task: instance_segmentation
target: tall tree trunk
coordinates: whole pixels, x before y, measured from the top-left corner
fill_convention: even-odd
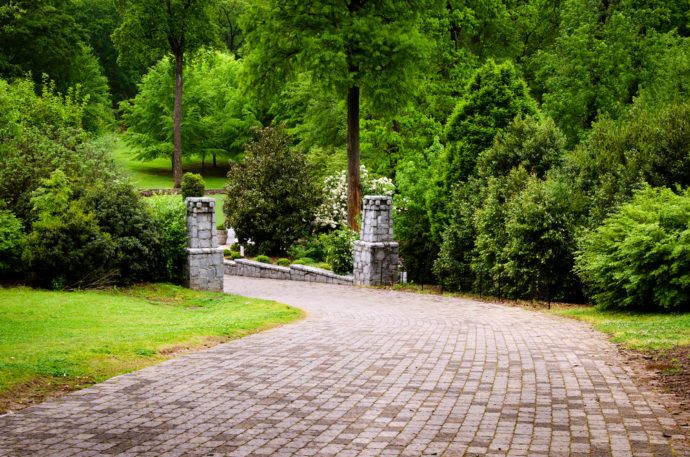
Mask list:
[[[216,154],[214,153],[212,154],[213,160],[213,168],[216,168],[217,166],[217,161]]]
[[[183,174],[181,157],[182,155],[182,134],[181,130],[182,118],[183,88],[183,76],[184,56],[182,51],[175,52],[175,91],[173,117],[173,139],[174,143],[173,158],[173,169],[174,187],[178,189],[181,185],[182,175]]]
[[[360,178],[360,143],[359,102],[360,96],[359,87],[354,86],[349,89],[347,102],[348,108],[347,148],[348,166],[348,224],[351,229],[355,231],[359,231],[358,219],[361,212],[361,199],[362,201]]]

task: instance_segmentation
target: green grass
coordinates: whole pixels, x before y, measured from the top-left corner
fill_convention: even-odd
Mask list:
[[[107,292],[64,292],[42,291],[25,288],[0,288],[0,412],[10,399],[36,396],[36,389],[51,390],[80,387],[165,360],[175,353],[218,343],[272,326],[293,321],[303,315],[299,310],[279,303],[217,293],[198,292],[171,285],[158,284],[139,286]]]
[[[215,199],[216,205],[215,204],[216,218],[216,224],[224,224],[225,220],[225,216],[223,212],[223,205],[225,198],[225,194],[216,194],[211,196]]]
[[[631,349],[642,350],[661,350],[690,345],[690,313],[678,314],[650,314],[602,310],[596,307],[588,306],[553,310],[554,314],[579,319],[590,323],[598,330],[611,335],[613,340]]]
[[[113,141],[112,152],[115,160],[132,178],[136,186],[142,189],[168,189],[173,187],[171,164],[170,159],[160,158],[144,162],[134,159],[135,152],[118,136],[114,136]],[[202,173],[200,159],[183,159],[183,168],[185,172],[201,173],[204,178],[207,189],[222,189],[226,182],[227,166],[219,166],[214,169],[209,162]]]

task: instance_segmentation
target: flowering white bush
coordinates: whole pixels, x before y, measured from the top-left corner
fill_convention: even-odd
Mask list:
[[[329,176],[324,179],[324,200],[317,210],[316,214],[315,223],[319,227],[335,229],[347,224],[347,192],[348,188],[347,181],[347,172],[344,170]],[[360,177],[363,191],[363,195],[381,195],[392,196],[395,191],[395,186],[390,178],[385,177],[373,179],[369,175],[366,168],[363,164],[360,169]]]

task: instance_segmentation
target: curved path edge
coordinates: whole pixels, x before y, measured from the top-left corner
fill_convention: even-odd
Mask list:
[[[636,383],[614,344],[585,324],[520,309],[462,299],[339,286],[225,276],[225,292],[280,301],[306,310],[307,319],[156,365],[0,418],[0,455],[74,456],[127,455],[312,455],[355,456],[359,455],[536,456],[690,456],[687,438],[661,404],[659,395]]]

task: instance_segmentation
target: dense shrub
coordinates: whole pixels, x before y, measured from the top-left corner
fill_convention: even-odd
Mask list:
[[[183,199],[190,197],[203,197],[205,192],[205,183],[202,176],[200,174],[190,173],[185,173],[182,178],[181,187],[181,194]]]
[[[85,188],[71,183],[64,173],[58,169],[35,191],[31,200],[33,206],[31,232],[28,237],[25,256],[36,284],[58,288],[92,287],[113,284],[128,284],[135,281],[173,280],[165,271],[168,252],[163,233],[170,230],[173,222],[152,220],[149,210],[127,181],[98,182]]]
[[[118,273],[113,266],[116,248],[114,241],[99,229],[96,214],[84,204],[83,200],[73,199],[73,191],[65,174],[58,169],[49,179],[42,179],[41,186],[33,194],[31,201],[32,207],[32,230],[28,237],[25,258],[36,284],[54,288],[75,287],[89,287],[113,283]]]
[[[150,211],[128,181],[115,180],[110,182],[101,182],[86,189],[82,198],[86,207],[91,208],[96,217],[100,232],[110,239],[114,246],[114,256],[109,266],[117,272],[117,283],[124,284],[140,281],[172,280],[166,273],[166,256],[168,252],[163,244],[164,238],[163,233],[170,229],[161,223],[152,222]]]
[[[270,259],[268,256],[264,255],[258,255],[255,260],[258,262],[263,263],[270,263]]]
[[[325,258],[324,247],[319,236],[311,236],[309,237],[298,241],[288,249],[288,254],[292,259],[305,258],[317,259],[322,262]]]
[[[264,128],[256,131],[257,139],[247,146],[247,153],[244,163],[234,165],[228,174],[229,181],[226,188],[229,198],[225,199],[224,208],[228,225],[235,229],[238,239],[243,243],[252,240],[255,244],[253,249],[260,253],[283,253],[296,241],[310,234],[316,208],[319,202],[320,191],[313,178],[305,156],[289,148],[289,139],[280,128]]]
[[[497,134],[510,125],[517,116],[538,115],[536,102],[530,97],[526,84],[519,76],[512,62],[497,64],[490,60],[477,70],[465,88],[464,95],[458,102],[446,125],[446,145],[443,157],[435,162],[431,172],[432,180],[426,195],[427,209],[431,223],[430,230],[436,243],[441,243],[441,238],[449,225],[452,209],[447,206],[453,199],[452,195],[454,187],[477,175],[477,160],[481,153],[491,147]]]
[[[580,249],[576,258],[576,268],[585,283],[594,302],[604,307],[645,310],[690,311],[690,192],[686,191],[679,195],[668,189],[646,188],[635,195],[631,202],[623,205],[598,228],[587,233],[579,240]]]
[[[186,210],[185,203],[176,195],[161,195],[147,198],[143,200],[149,208],[152,221],[160,232],[160,247],[163,260],[162,271],[165,280],[173,282],[182,282],[187,255],[186,253],[187,243]]]
[[[445,288],[453,290],[468,291],[473,291],[476,283],[474,273],[470,266],[473,259],[476,234],[474,219],[476,211],[481,202],[481,183],[475,179],[470,180],[456,187],[450,205],[450,223],[443,235],[438,257],[434,262],[433,271],[440,284]]]
[[[21,260],[26,238],[21,221],[9,210],[0,209],[0,274],[5,275],[13,275],[19,272],[22,268],[22,264]]]
[[[501,251],[509,285],[508,294],[515,298],[578,301],[582,299],[581,285],[573,270],[576,236],[582,216],[583,202],[566,182],[556,179],[548,179],[544,181],[532,177],[526,181],[524,190],[506,203],[505,242]]]
[[[478,155],[477,166],[478,173],[482,178],[506,176],[517,167],[521,167],[530,174],[543,178],[549,170],[561,164],[565,151],[566,140],[565,136],[556,126],[552,119],[548,118],[540,120],[532,116],[517,116],[505,130],[498,132],[492,145]]]
[[[324,248],[326,262],[330,264],[334,272],[338,274],[348,274],[352,273],[353,267],[353,255],[354,243],[357,238],[357,234],[348,228],[344,227],[339,230],[334,231],[328,234],[323,234],[320,238]]]
[[[70,178],[77,178],[82,182],[92,182],[111,179],[116,173],[105,144],[101,141],[93,141],[81,127],[84,107],[80,102],[69,96],[63,98],[49,85],[44,86],[40,95],[36,95],[33,82],[22,80],[10,83],[0,80],[0,199],[5,201],[9,209],[21,220],[28,221],[30,212],[32,192],[38,188],[42,179],[48,178],[54,170],[60,169]]]
[[[432,180],[432,165],[443,155],[444,149],[437,136],[433,144],[421,153],[411,153],[405,158],[399,162],[396,177],[396,183],[399,194],[394,200],[395,206],[393,216],[395,239],[399,242],[400,256],[403,263],[403,268],[408,272],[408,281],[426,284],[434,282],[432,268],[439,251],[439,242],[431,233],[431,222],[425,198]]]
[[[605,119],[596,123],[587,138],[567,156],[566,165],[572,177],[573,185],[590,199],[590,227],[598,225],[619,205],[628,201],[635,190],[641,189],[645,183],[655,187],[690,186],[690,155],[687,148],[690,143],[690,101],[675,102],[657,106],[642,97],[637,100],[629,113],[617,121]]]
[[[286,267],[290,265],[290,260],[286,258],[281,258],[277,260],[276,264],[280,266]]]
[[[446,181],[451,184],[463,181],[474,174],[477,158],[480,153],[491,146],[497,133],[508,126],[517,115],[533,115],[537,113],[536,103],[530,96],[525,82],[519,77],[513,64],[509,61],[498,65],[489,60],[475,74],[467,86],[464,98],[459,101],[446,125],[446,139],[448,143]]]

